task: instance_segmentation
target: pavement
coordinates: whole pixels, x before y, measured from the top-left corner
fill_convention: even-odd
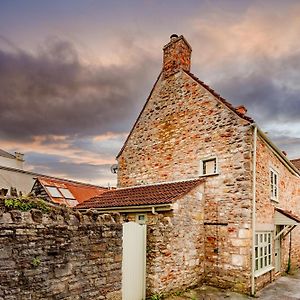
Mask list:
[[[230,300],[258,299],[263,300],[300,300],[300,272],[294,273],[296,274],[282,276],[275,281],[264,288],[258,292],[255,298],[245,295],[233,292],[226,290],[219,289],[214,287],[204,285],[195,289],[186,291],[186,292],[177,294],[163,299],[168,300],[219,300],[223,299]]]

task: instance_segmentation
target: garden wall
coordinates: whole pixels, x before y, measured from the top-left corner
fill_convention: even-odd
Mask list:
[[[1,208],[0,221],[0,300],[53,299],[108,299],[121,299],[122,236],[122,225],[117,215],[99,215],[95,214],[85,215],[62,210],[54,213],[43,214],[41,211],[34,209],[28,212],[21,212],[17,210],[6,211]]]

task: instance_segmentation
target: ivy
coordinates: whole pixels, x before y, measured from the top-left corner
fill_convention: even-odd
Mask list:
[[[32,209],[38,209],[40,210],[44,213],[46,213],[50,212],[50,209],[45,201],[38,199],[34,200],[21,197],[19,198],[9,198],[4,200],[4,203],[5,207],[12,209],[16,209],[22,211],[28,211]]]

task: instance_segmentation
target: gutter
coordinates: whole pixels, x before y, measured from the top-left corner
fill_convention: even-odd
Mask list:
[[[258,128],[256,124],[254,124],[253,127],[253,154],[252,185],[252,258],[251,279],[251,295],[254,296],[255,294],[255,245],[255,241],[256,227],[255,229],[256,221],[256,170],[257,140],[257,134]]]
[[[299,177],[300,177],[300,172],[290,161],[282,152],[269,138],[262,130],[258,128],[256,124],[253,124],[255,129],[256,126],[259,135],[261,136],[264,141],[269,147],[279,160],[288,168],[291,173]]]
[[[173,210],[173,204],[160,204],[158,205],[152,206],[154,205],[133,206],[115,207],[95,208],[78,208],[76,209],[82,212],[86,212],[87,210],[92,209],[103,213],[118,212],[122,213],[139,212],[150,212],[156,214],[161,211],[168,211]]]

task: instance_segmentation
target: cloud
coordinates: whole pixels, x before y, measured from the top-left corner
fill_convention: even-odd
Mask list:
[[[37,153],[30,153],[27,157],[29,163],[34,162],[31,167],[31,171],[43,174],[51,175],[52,173],[61,178],[65,178],[106,186],[109,184],[111,186],[116,186],[116,175],[111,173],[110,169],[111,165],[107,164],[97,165],[85,163],[75,164],[71,161],[65,161],[63,156],[56,155],[52,155]]]
[[[123,132],[129,129],[133,117],[137,112],[137,107],[143,103],[145,92],[143,88],[148,80],[148,76],[152,77],[152,73],[160,71],[158,64],[153,62],[151,55],[139,49],[135,56],[139,55],[139,59],[125,65],[95,65],[82,63],[79,55],[74,45],[67,41],[53,38],[48,40],[38,49],[37,53],[30,53],[15,47],[9,51],[0,43],[0,136],[5,138],[29,140],[35,136],[48,135],[88,136],[99,135],[109,131]]]
[[[192,28],[191,37],[197,43],[192,43],[194,52],[201,54],[193,57],[194,69],[201,79],[207,82],[223,96],[235,105],[244,104],[248,109],[248,114],[254,118],[261,127],[266,128],[272,136],[286,135],[290,137],[287,147],[300,137],[300,126],[299,122],[300,108],[300,41],[298,37],[300,32],[300,4],[291,0],[288,5],[281,5],[279,1],[276,5],[249,5],[243,13],[233,14],[228,10],[222,11],[222,15],[216,13],[216,10],[208,11],[205,17],[201,19],[195,19],[191,21]],[[284,143],[278,140],[285,149]],[[278,129],[281,123],[283,129]],[[298,128],[296,135],[294,128]],[[295,146],[291,152],[295,153]]]

